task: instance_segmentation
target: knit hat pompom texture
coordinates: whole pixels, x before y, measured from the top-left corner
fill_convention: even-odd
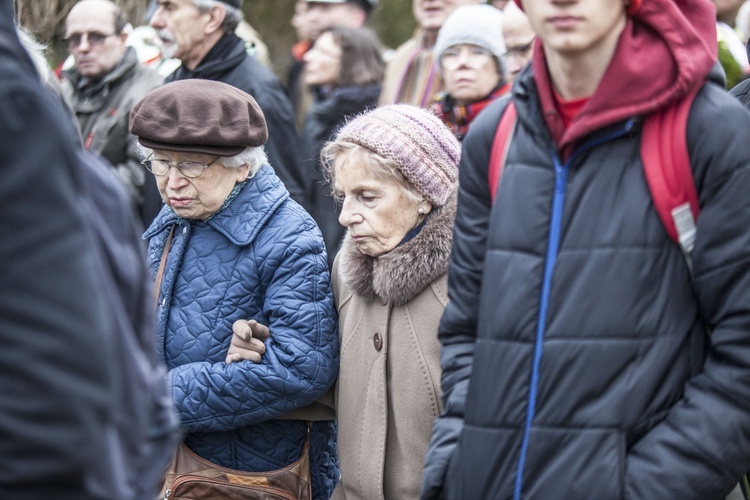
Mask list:
[[[642,0],[631,0],[629,4],[628,5],[627,11],[628,15],[634,15],[639,8],[642,3]],[[522,5],[521,0],[515,0],[515,2],[518,6],[520,8],[523,10],[523,6]]]
[[[502,57],[506,50],[502,29],[503,14],[500,10],[490,5],[466,5],[456,8],[446,20],[440,29],[434,50],[438,64],[445,50],[454,45],[465,44],[475,45],[486,49],[491,52],[498,64],[498,68],[502,68]]]
[[[459,161],[461,153],[461,146],[449,129],[431,112],[415,106],[404,104],[393,104],[384,106],[358,116],[343,127],[335,138],[336,142],[346,142],[355,144],[367,149],[387,160],[394,161],[402,174],[416,189],[422,195],[436,207],[444,205],[456,187]]]

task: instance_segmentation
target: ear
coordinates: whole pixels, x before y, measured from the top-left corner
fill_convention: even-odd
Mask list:
[[[367,19],[366,13],[361,9],[353,7],[352,14],[352,23],[353,23],[352,27],[363,27]]]
[[[219,2],[215,2],[208,12],[210,18],[208,22],[204,28],[205,34],[210,34],[220,29],[221,25],[226,17],[227,12],[225,7]]]
[[[248,178],[250,171],[250,165],[247,163],[235,169],[236,171],[236,182],[239,183],[244,182]]]

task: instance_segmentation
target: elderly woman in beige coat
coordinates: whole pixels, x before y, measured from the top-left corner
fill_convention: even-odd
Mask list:
[[[336,392],[341,480],[334,494],[334,499],[418,499],[423,466],[434,419],[441,412],[438,323],[447,303],[447,274],[456,206],[455,193],[460,146],[448,128],[429,112],[411,105],[389,105],[361,115],[347,124],[321,154],[330,174],[333,192],[343,204],[339,221],[348,231],[333,267],[333,282],[338,312],[341,344],[340,372]]]

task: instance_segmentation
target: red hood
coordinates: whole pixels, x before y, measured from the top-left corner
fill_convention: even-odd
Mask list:
[[[533,60],[534,75],[544,116],[554,139],[561,149],[567,149],[582,138],[596,130],[636,115],[644,115],[662,107],[685,95],[695,86],[704,84],[717,58],[718,51],[715,18],[715,8],[711,0],[644,0],[635,14],[630,18],[620,38],[614,56],[595,93],[566,130],[557,115],[552,94],[552,88],[541,42],[537,39]]]

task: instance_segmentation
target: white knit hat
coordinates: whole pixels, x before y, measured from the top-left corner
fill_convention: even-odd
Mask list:
[[[502,33],[502,11],[490,5],[477,4],[457,7],[443,24],[439,32],[434,50],[436,64],[440,67],[440,60],[445,50],[452,46],[460,44],[472,44],[489,50],[496,60],[501,72],[505,74],[502,56],[507,51]]]

